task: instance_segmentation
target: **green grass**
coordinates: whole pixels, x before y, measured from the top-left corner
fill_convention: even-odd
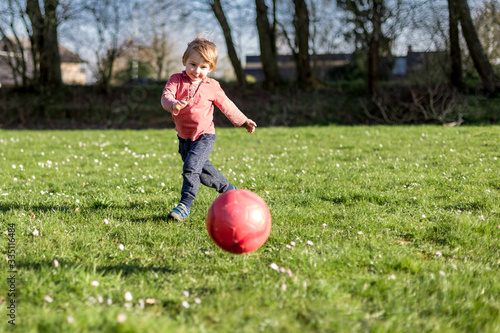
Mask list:
[[[16,278],[16,328],[18,332],[420,332],[500,332],[500,127],[335,127],[261,128],[251,135],[240,129],[220,129],[211,160],[234,185],[257,192],[268,204],[274,221],[269,239],[259,250],[247,255],[233,255],[222,251],[211,242],[205,228],[205,215],[217,192],[201,187],[189,220],[180,224],[165,220],[170,209],[177,203],[182,182],[175,132],[171,130],[114,131],[0,131],[0,214],[2,234],[0,295],[2,319],[0,331],[8,330],[7,306],[10,301],[7,277],[8,224],[15,224]],[[285,269],[285,274],[270,268],[272,262]],[[134,297],[130,302],[124,298],[127,291]]]

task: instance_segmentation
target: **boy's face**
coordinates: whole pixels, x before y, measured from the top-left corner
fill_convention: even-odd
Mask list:
[[[204,79],[212,69],[210,65],[204,60],[198,52],[192,51],[186,60],[182,62],[185,67],[186,73],[192,82],[198,82]]]

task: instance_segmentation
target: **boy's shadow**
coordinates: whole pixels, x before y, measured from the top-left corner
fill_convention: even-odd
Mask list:
[[[146,212],[141,212],[145,205],[146,204],[132,203],[124,205],[112,204],[106,206],[93,204],[89,205],[49,205],[45,204],[25,205],[17,203],[1,202],[0,205],[0,212],[5,213],[11,210],[23,210],[35,213],[39,212],[43,213],[52,212],[75,213],[77,209],[80,213],[89,212],[102,212],[108,210],[116,217],[128,220],[133,223],[144,223],[148,222],[165,223],[165,222],[170,223],[168,219],[168,206],[164,203],[156,202],[152,202],[153,205],[158,206],[164,206],[165,208],[154,213]],[[118,212],[123,211],[123,214],[115,214]]]
[[[110,265],[94,266],[90,266],[61,260],[58,265],[63,269],[71,269],[84,267],[85,272],[93,272],[95,271],[104,275],[111,274],[119,274],[123,277],[133,274],[141,274],[145,272],[152,272],[164,274],[174,274],[178,271],[167,265],[163,265],[162,267],[148,266],[144,266],[136,264],[131,264],[119,263]],[[53,263],[48,261],[34,262],[24,261],[16,262],[16,267],[22,269],[29,270],[37,272],[41,272],[43,268],[48,268],[53,267]]]

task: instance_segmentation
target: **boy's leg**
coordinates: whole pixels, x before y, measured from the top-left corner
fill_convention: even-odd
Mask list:
[[[204,134],[194,141],[180,139],[179,152],[184,162],[183,169],[183,184],[181,192],[181,198],[180,202],[190,209],[192,203],[195,199],[199,188],[201,175],[203,171],[204,167],[213,148],[215,140],[215,135],[211,134]]]
[[[229,181],[219,172],[216,169],[210,162],[211,161],[207,160],[203,168],[202,174],[200,176],[200,180],[202,184],[209,187],[214,188],[217,192],[222,193],[226,192],[226,191],[235,189],[235,187],[229,183]]]

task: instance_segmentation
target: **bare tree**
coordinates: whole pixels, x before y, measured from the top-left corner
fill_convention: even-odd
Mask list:
[[[500,65],[500,1],[496,0],[486,0],[477,11],[477,13],[474,19],[475,26],[477,30],[478,36],[484,46],[484,51],[492,63],[493,64]]]
[[[309,12],[305,0],[294,0],[295,10],[295,14],[294,21],[296,38],[298,46],[298,51],[296,54],[297,74],[297,78],[299,86],[304,89],[313,85],[314,79],[310,63],[309,48],[310,35],[309,30]]]
[[[295,0],[291,1],[279,2],[276,21],[279,27],[278,34],[278,47],[283,52],[289,52],[293,55],[297,72],[296,77],[300,87],[302,88],[316,85],[317,80],[327,79],[328,70],[319,68],[320,64],[320,57],[316,56],[320,53],[330,53],[338,50],[339,36],[340,36],[338,11],[331,0]]]
[[[277,59],[276,34],[276,29],[275,25],[271,26],[268,17],[268,8],[265,3],[265,0],[255,0],[256,8],[256,21],[259,38],[260,49],[261,53],[260,57],[265,77],[266,84],[269,88],[281,84],[282,80],[281,75],[279,71]],[[274,7],[273,12],[274,14]]]
[[[380,40],[382,36],[382,20],[384,15],[385,7],[383,0],[371,0],[371,6],[372,4],[371,12],[371,16],[372,32],[369,38],[368,63],[368,88],[370,95],[374,95],[376,91],[377,76],[378,70],[379,60],[380,44]]]
[[[154,30],[153,41],[153,50],[156,58],[157,76],[157,81],[161,81],[163,79],[162,75],[164,71],[165,63],[167,56],[167,45],[168,41],[166,32],[165,25],[163,24],[160,31]]]
[[[245,89],[246,87],[246,78],[241,61],[238,56],[233,38],[233,32],[226,13],[235,10],[241,10],[239,1],[225,2],[228,6],[224,5],[225,9],[223,7],[222,0],[195,0],[190,3],[186,16],[188,16],[198,24],[205,26],[211,21],[207,22],[206,17],[202,20],[197,19],[196,15],[200,13],[204,15],[210,12],[215,15],[214,16],[222,30],[224,37],[229,59],[233,68],[239,87]]]
[[[89,20],[93,21],[93,26],[96,31],[97,41],[94,51],[96,59],[96,75],[98,80],[98,84],[107,94],[111,94],[110,86],[113,70],[114,63],[117,57],[123,52],[127,45],[124,41],[121,33],[123,28],[124,21],[131,21],[127,14],[126,0],[108,0],[95,2],[90,0],[85,3],[83,8]]]
[[[42,1],[44,10],[43,13],[40,7],[40,1],[36,0],[27,0],[26,12],[30,20],[33,34],[33,43],[32,47],[39,55],[39,82],[42,92],[51,92],[56,90],[62,85],[60,61],[57,30],[58,26],[57,11],[59,4],[59,0],[48,0]]]
[[[51,0],[43,1],[8,0],[0,4],[0,36],[7,53],[6,60],[13,72],[14,82],[25,87],[33,86],[43,92],[50,93],[62,84],[59,51],[59,38],[58,31],[63,23],[69,22],[79,13],[78,6],[72,1],[55,1]]]
[[[389,1],[385,0],[337,0],[337,5],[347,13],[346,22],[349,29],[345,33],[347,40],[353,40],[356,48],[356,52],[361,53],[366,49],[367,69],[367,75],[368,89],[370,94],[374,94],[377,86],[379,64],[381,55],[388,60],[392,58],[391,48],[395,39],[402,30],[411,11],[412,7],[411,1],[399,0],[391,1],[389,7]]]
[[[17,22],[21,22],[28,36],[30,35],[30,24],[27,22],[24,8],[18,0],[9,0],[2,9],[0,17],[0,38],[2,46],[0,61],[5,64],[10,68],[14,85],[26,87],[32,84],[33,80],[38,75],[35,75],[36,69],[33,65],[33,61],[30,62],[28,55],[28,48],[29,40],[25,37],[23,38],[21,34],[17,31],[16,26]]]
[[[211,8],[221,27],[225,38],[228,54],[233,67],[237,78],[238,84],[242,89],[246,89],[246,78],[244,73],[243,68],[237,54],[233,41],[231,34],[231,29],[227,20],[220,0],[212,0],[210,3]]]
[[[291,51],[294,59],[297,72],[297,82],[300,88],[303,89],[313,86],[315,82],[311,66],[310,51],[311,36],[310,31],[310,23],[309,10],[305,0],[293,0],[293,9],[285,5],[281,10],[280,22],[278,24],[280,28],[280,32],[282,37]],[[287,27],[291,25],[293,29]]]
[[[479,39],[478,35],[472,20],[470,9],[467,3],[467,0],[453,0],[456,5],[460,20],[463,35],[466,41],[470,56],[486,90],[491,93],[500,92],[500,81],[498,77],[495,73]]]
[[[315,75],[315,79],[322,80],[326,79],[327,75],[327,71],[323,70],[319,70],[318,66],[320,66],[317,55],[321,53],[330,54],[339,50],[340,25],[341,21],[339,17],[339,12],[334,4],[333,6],[331,0],[311,0],[308,4],[309,8],[310,28],[310,51],[312,58],[313,71]]]
[[[361,47],[361,49],[365,48],[368,50],[367,55],[367,66],[368,70],[367,75],[368,90],[371,95],[375,94],[376,89],[379,59],[379,54],[381,51],[381,44],[383,39],[385,41],[386,51],[389,51],[387,47],[389,43],[387,39],[382,32],[382,24],[388,18],[385,4],[383,0],[371,0],[367,1],[361,0],[337,0],[338,6],[352,15],[347,19],[349,23],[354,24],[354,28],[352,32],[348,32],[348,38],[354,38],[357,48]]]
[[[448,0],[449,20],[449,28],[450,50],[451,69],[450,78],[450,82],[452,86],[456,87],[460,87],[462,84],[462,64],[460,44],[459,17],[455,0]]]
[[[131,18],[133,31],[126,29],[126,21],[121,30],[123,35],[132,34],[136,40],[140,41],[144,45],[143,50],[149,47],[154,59],[150,63],[156,72],[156,79],[158,82],[167,80],[172,66],[179,63],[180,55],[176,53],[176,46],[174,41],[178,31],[185,25],[185,20],[187,16],[187,6],[175,0],[144,0],[133,7],[133,13]],[[139,58],[133,61],[139,61],[144,60]],[[127,20],[127,14],[122,19]]]

